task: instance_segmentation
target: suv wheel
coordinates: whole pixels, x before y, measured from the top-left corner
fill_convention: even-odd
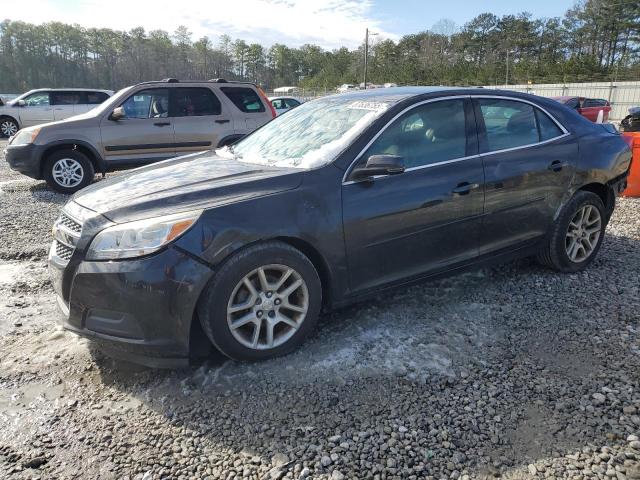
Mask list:
[[[0,135],[4,137],[10,137],[16,134],[19,130],[19,126],[17,122],[13,119],[9,117],[2,117],[0,120]]]
[[[62,150],[55,152],[48,157],[45,166],[44,176],[47,183],[52,189],[62,193],[71,194],[87,186],[92,180],[94,176],[94,169],[92,163],[87,156],[76,150]]]
[[[253,246],[239,252],[224,263],[206,288],[198,306],[198,315],[204,330],[211,341],[224,355],[237,360],[262,360],[286,354],[299,347],[315,326],[320,311],[322,295],[320,279],[312,263],[301,252],[286,244],[274,241]]]
[[[578,191],[562,210],[552,229],[548,242],[538,256],[538,260],[545,265],[562,272],[574,272],[582,270],[592,262],[600,248],[604,237],[608,217],[602,201],[598,195],[587,191]]]

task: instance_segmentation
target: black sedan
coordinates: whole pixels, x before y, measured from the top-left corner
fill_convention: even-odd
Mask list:
[[[112,355],[156,366],[180,366],[212,345],[231,358],[254,360],[282,355],[300,346],[315,326],[321,309],[330,309],[378,294],[381,290],[516,257],[536,255],[542,263],[563,273],[584,269],[597,255],[618,193],[624,188],[631,161],[630,149],[616,132],[592,123],[555,101],[524,94],[476,89],[414,87],[355,92],[311,101],[274,120],[232,147],[170,160],[103,181],[77,193],[56,220],[49,265],[67,329],[91,338]]]

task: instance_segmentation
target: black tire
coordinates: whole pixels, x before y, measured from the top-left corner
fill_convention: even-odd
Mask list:
[[[90,159],[84,154],[76,150],[69,149],[59,150],[54,152],[46,158],[44,168],[44,177],[49,187],[58,192],[68,194],[72,194],[90,184],[94,177],[94,168]],[[68,186],[59,183],[54,177],[53,170],[59,160],[68,159],[77,162],[81,167],[78,171],[81,176],[81,180]]]
[[[227,357],[237,360],[264,360],[284,355],[298,348],[315,328],[322,304],[322,286],[317,272],[311,261],[298,250],[285,243],[277,241],[270,241],[248,247],[236,253],[223,263],[202,294],[197,307],[198,317],[206,334],[215,347]],[[281,345],[272,348],[260,350],[245,346],[235,338],[227,321],[227,306],[236,287],[246,275],[258,268],[269,264],[278,264],[294,269],[306,284],[308,295],[308,307],[306,315],[295,333]]]
[[[600,197],[592,192],[584,191],[578,191],[564,207],[555,222],[543,248],[537,255],[537,260],[543,265],[561,272],[571,273],[585,269],[595,258],[601,246],[605,235],[605,231],[609,216]],[[569,225],[576,214],[587,205],[593,206],[598,210],[601,219],[599,236],[595,246],[589,256],[579,261],[574,261],[569,257],[566,244]]]
[[[14,119],[10,117],[5,116],[0,118],[0,137],[6,138],[16,134],[20,128],[18,122]]]

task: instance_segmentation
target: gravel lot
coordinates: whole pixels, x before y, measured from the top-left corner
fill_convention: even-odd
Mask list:
[[[10,172],[0,157],[0,478],[185,479],[411,478],[509,478],[640,479],[640,200],[621,199],[598,258],[584,274],[558,275],[525,260],[399,291],[380,301],[348,308],[322,318],[317,334],[295,355],[259,364],[242,364],[215,357],[193,368],[177,371],[155,371],[107,359],[84,341],[59,329],[45,262],[51,225],[66,197],[48,191],[42,184]]]

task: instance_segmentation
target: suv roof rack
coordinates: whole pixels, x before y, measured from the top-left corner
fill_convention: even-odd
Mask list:
[[[161,80],[161,81],[167,83],[179,83],[179,80],[175,78],[166,78]]]
[[[226,79],[222,78],[214,78],[207,81],[214,83],[229,83]]]

